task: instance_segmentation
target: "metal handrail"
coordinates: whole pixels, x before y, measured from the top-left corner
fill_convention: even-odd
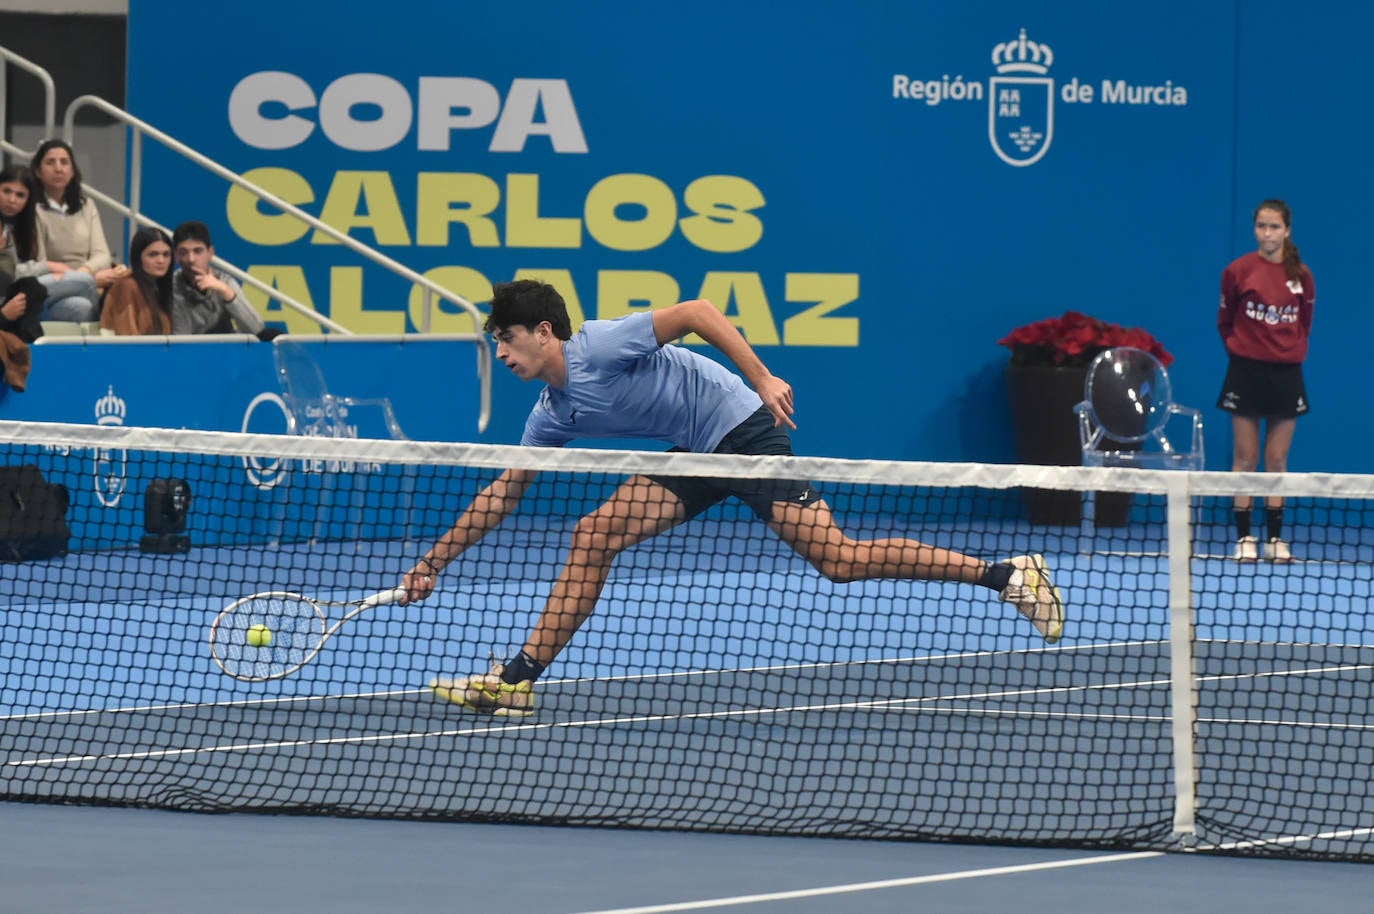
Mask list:
[[[258,186],[128,112],[95,95],[84,95],[73,99],[66,109],[63,128],[65,139],[70,143],[74,138],[76,112],[84,107],[94,107],[133,129],[129,191],[130,207],[115,203],[107,196],[86,188],[92,198],[123,210],[131,223],[155,224],[138,214],[141,195],[141,139],[144,134],[176,153],[282,211],[297,218],[370,261],[425,289],[425,304],[421,330],[428,332],[434,297],[456,304],[471,314],[478,332],[460,335],[471,339],[476,348],[481,402],[478,432],[486,430],[490,414],[492,357],[485,335],[479,332],[486,317],[474,304],[442,287],[411,269],[367,246]],[[338,325],[303,305],[294,302],[295,310],[302,310],[320,323],[333,329]],[[258,282],[253,285],[286,304],[291,305],[279,292]]]
[[[461,307],[469,313],[479,328],[486,317],[474,304],[442,287],[413,270],[369,247],[253,183],[95,94],[76,97],[68,106],[64,118],[64,135],[70,143],[74,134],[75,114],[82,107],[94,107],[135,129],[135,154],[139,149],[138,134],[146,134],[168,148],[286,213],[297,218],[375,264],[382,266],[420,286],[432,294]],[[137,209],[141,188],[141,177],[136,167],[130,170],[130,202]]]
[[[0,130],[8,123],[6,107],[8,65],[12,64],[31,73],[43,84],[45,100],[44,109],[44,136],[52,136],[56,121],[56,94],[54,81],[48,71],[24,57],[0,45]],[[0,137],[0,149],[9,154],[27,158],[30,152],[11,143],[7,137]]]
[[[242,284],[250,286],[272,298],[276,299],[289,308],[342,335],[354,335],[353,331],[308,306],[303,304],[216,255],[211,263],[233,276]],[[158,229],[169,236],[173,235],[173,230],[137,212],[106,194],[83,184],[83,193],[95,201],[123,214],[132,225]]]
[[[280,302],[284,305],[334,332],[345,335],[354,334],[351,330],[258,279],[216,255],[211,262],[225,272],[236,278],[241,284],[249,286]],[[87,183],[83,185],[83,194],[101,204],[122,214],[130,225],[130,237],[138,227],[149,227],[157,229],[170,236],[173,230],[135,211],[131,208]],[[27,151],[13,147],[14,154],[29,155]]]

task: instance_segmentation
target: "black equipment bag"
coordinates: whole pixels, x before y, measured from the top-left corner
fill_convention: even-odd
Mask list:
[[[0,562],[17,562],[55,558],[67,555],[71,533],[67,520],[70,496],[65,486],[46,482],[38,466],[25,465],[14,467],[0,467]]]

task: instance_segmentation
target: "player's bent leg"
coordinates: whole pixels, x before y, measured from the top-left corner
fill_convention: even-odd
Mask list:
[[[987,583],[989,563],[967,555],[903,538],[855,540],[839,529],[828,506],[820,500],[804,505],[787,502],[776,502],[770,526],[785,542],[828,579],[839,583],[878,578],[909,579]],[[1022,555],[1010,559],[1000,567],[1003,583],[992,585],[1004,601],[1011,602],[1049,644],[1062,638],[1065,616],[1063,597],[1053,582],[1042,555]]]
[[[579,521],[574,530],[567,560],[520,656],[509,664],[495,663],[488,672],[455,679],[435,678],[429,684],[436,697],[473,710],[500,716],[530,716],[536,708],[534,679],[551,663],[593,611],[617,554],[681,522],[685,518],[680,500],[663,486],[640,475],[624,483],[602,506]],[[518,672],[522,665],[533,665],[535,672],[527,677]]]
[[[574,530],[567,560],[525,648],[528,655],[545,666],[553,660],[595,608],[615,558],[621,552],[682,522],[684,516],[680,500],[663,486],[643,476],[636,476],[626,482],[599,508],[579,521]]]
[[[987,565],[983,560],[902,537],[860,541],[850,537],[838,526],[828,505],[821,499],[804,505],[787,502],[775,502],[770,528],[785,542],[827,579],[839,583],[881,578],[978,582]]]

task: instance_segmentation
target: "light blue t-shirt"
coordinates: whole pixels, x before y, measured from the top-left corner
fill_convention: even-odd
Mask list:
[[[713,360],[677,345],[660,346],[655,337],[651,312],[641,312],[613,320],[586,321],[578,333],[563,343],[568,379],[563,387],[546,386],[528,417],[521,443],[530,446],[562,446],[578,438],[646,438],[668,442],[694,452],[712,452],[727,433],[762,406],[761,399],[740,377]]]

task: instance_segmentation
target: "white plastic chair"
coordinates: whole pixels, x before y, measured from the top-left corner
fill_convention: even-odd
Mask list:
[[[1084,400],[1075,406],[1084,466],[1184,470],[1201,470],[1206,466],[1201,411],[1174,403],[1168,371],[1152,353],[1132,347],[1117,347],[1101,352],[1089,366],[1085,382]],[[1086,491],[1083,498],[1082,533],[1085,539],[1095,535],[1096,492]],[[1183,447],[1184,434],[1179,434],[1179,445],[1170,439],[1171,426],[1179,427],[1176,417],[1183,417],[1191,427]]]

